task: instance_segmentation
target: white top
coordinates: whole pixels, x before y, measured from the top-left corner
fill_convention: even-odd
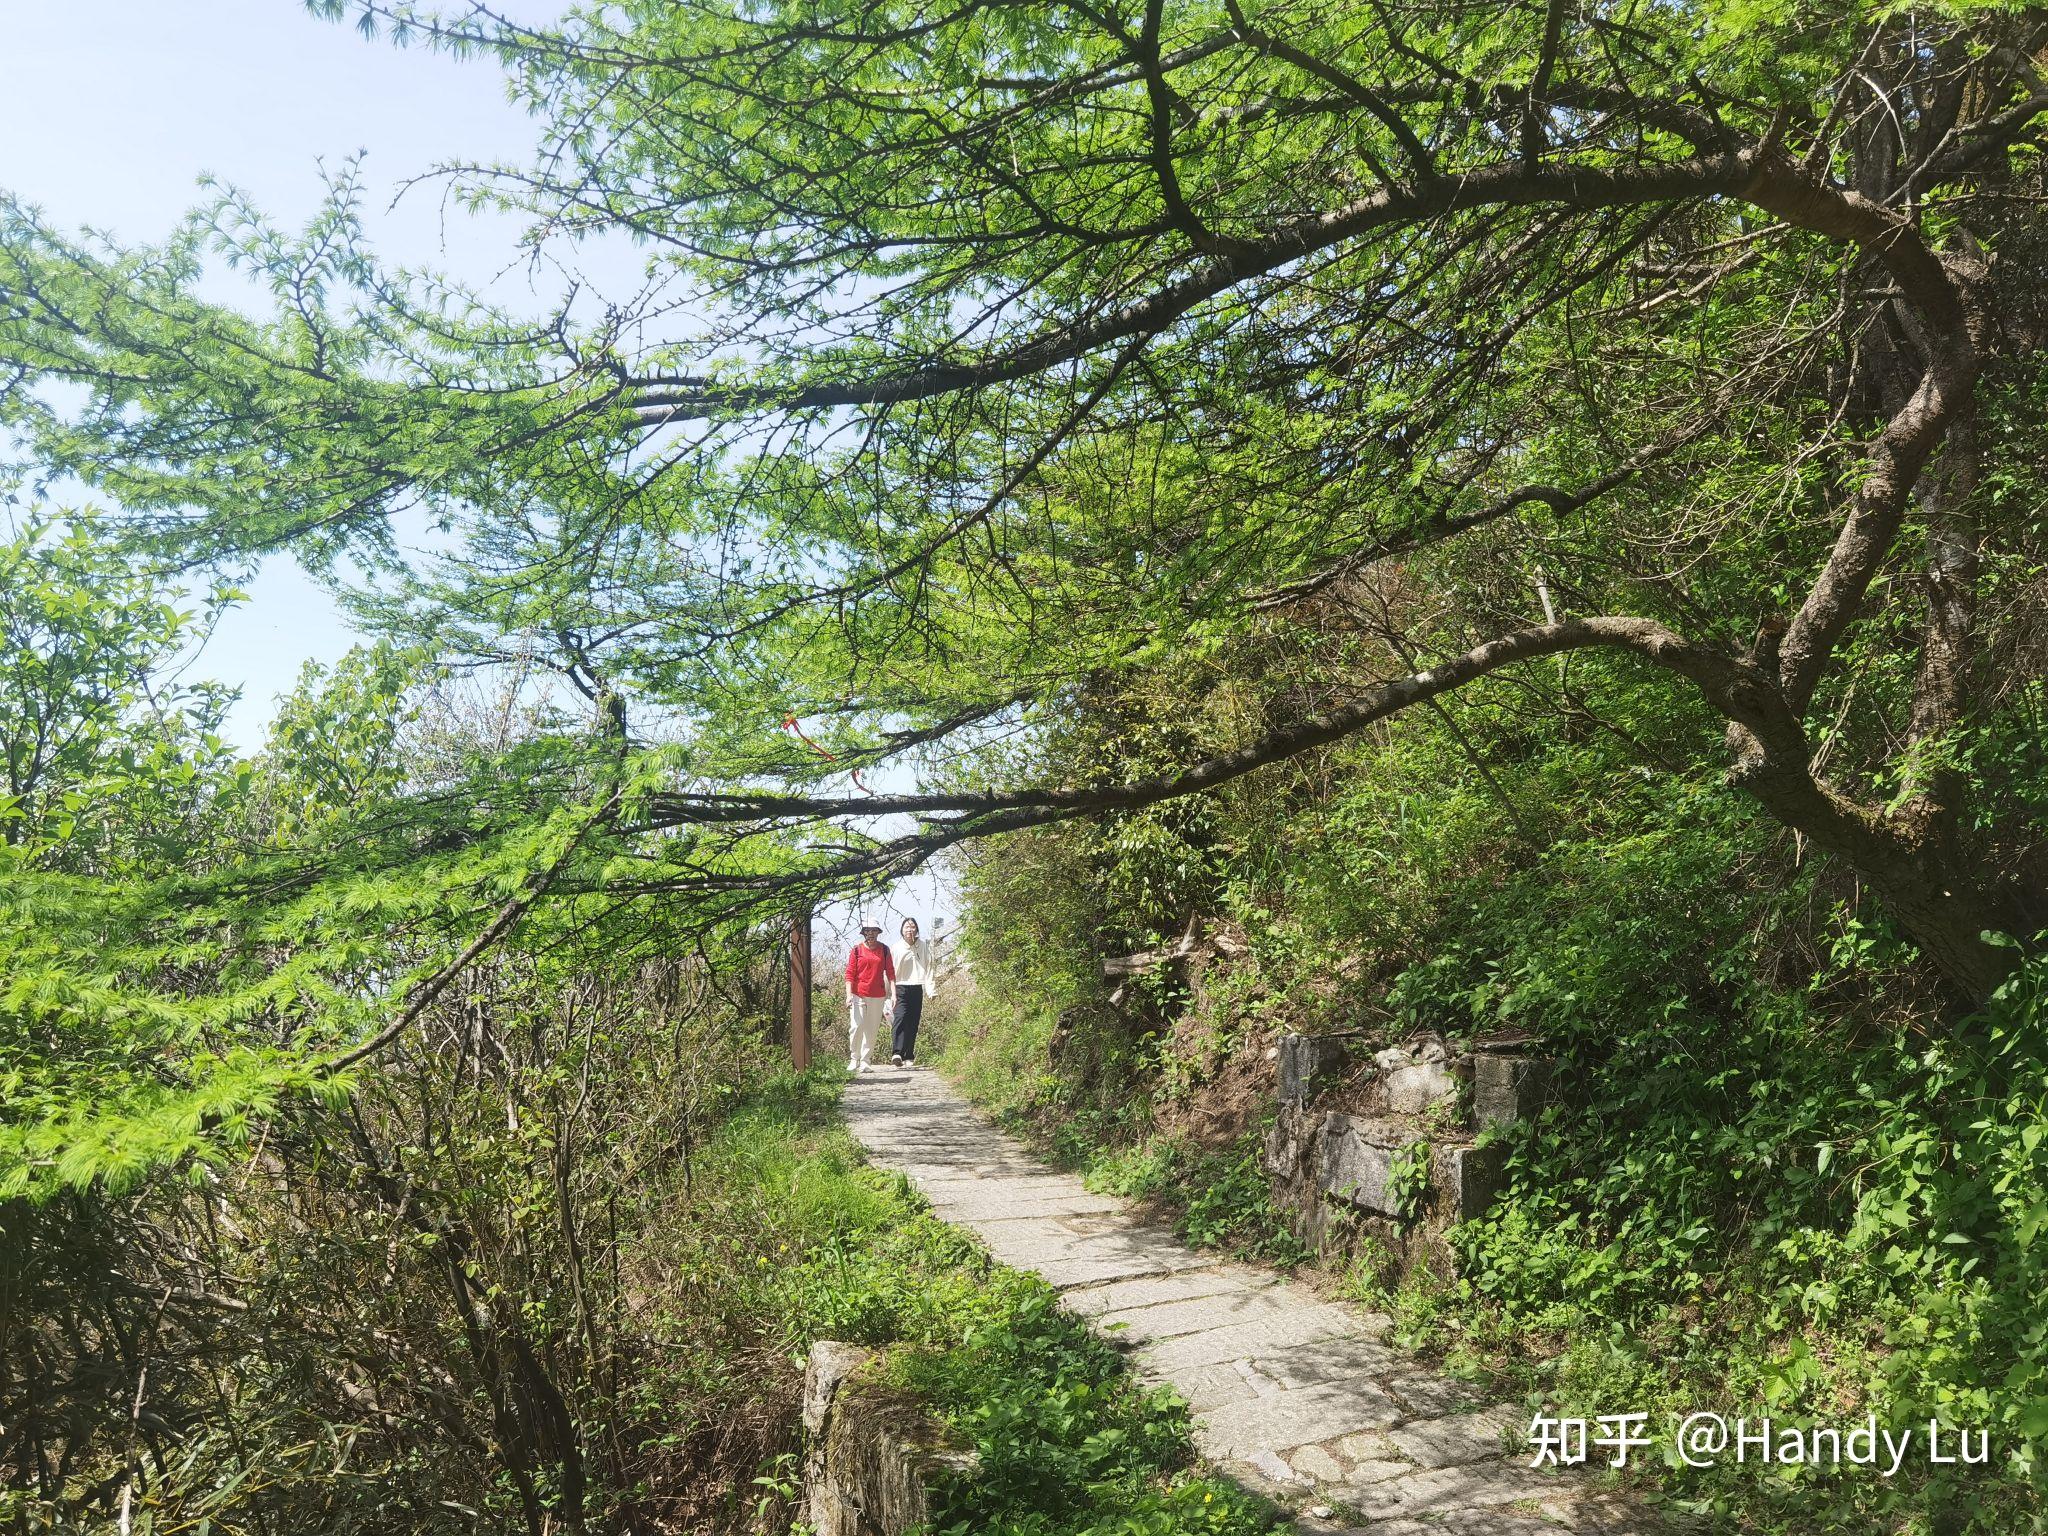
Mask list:
[[[895,958],[896,983],[899,987],[909,985],[921,987],[928,997],[935,992],[935,975],[931,941],[922,938],[914,943],[902,942],[900,937]]]

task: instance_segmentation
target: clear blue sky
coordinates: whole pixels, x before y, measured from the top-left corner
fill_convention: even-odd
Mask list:
[[[418,47],[402,50],[311,15],[295,0],[47,0],[8,6],[0,23],[0,100],[6,103],[7,128],[0,136],[0,185],[43,207],[60,224],[100,229],[132,243],[157,240],[203,196],[196,182],[205,173],[241,187],[280,221],[296,222],[311,214],[323,194],[320,168],[366,152],[369,232],[381,256],[392,263],[433,266],[512,300],[527,281],[523,268],[504,275],[515,231],[511,222],[442,214],[437,188],[424,185],[390,208],[398,184],[445,159],[523,159],[536,136],[532,120],[507,101],[501,71],[489,60],[456,61]],[[330,598],[286,560],[273,560],[253,587],[251,602],[229,616],[196,672],[242,686],[244,699],[229,728],[244,749],[259,746],[277,694],[291,686],[304,659],[332,660],[351,643]],[[544,1],[511,7],[521,18],[550,17],[558,8]]]

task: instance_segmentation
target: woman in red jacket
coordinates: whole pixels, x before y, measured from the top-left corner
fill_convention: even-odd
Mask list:
[[[883,1021],[885,1007],[894,1000],[895,970],[890,949],[880,941],[881,924],[863,922],[860,929],[862,941],[851,949],[846,968],[847,995],[849,1012],[849,1070],[856,1075],[864,1070]]]

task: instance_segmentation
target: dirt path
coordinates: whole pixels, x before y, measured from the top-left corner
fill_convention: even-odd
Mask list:
[[[882,1066],[848,1083],[843,1100],[847,1122],[875,1164],[904,1172],[942,1218],[974,1233],[999,1261],[1043,1276],[1069,1308],[1130,1353],[1142,1378],[1174,1386],[1191,1403],[1198,1447],[1221,1471],[1299,1511],[1302,1531],[1396,1536],[1647,1536],[1654,1526],[1578,1480],[1532,1469],[1512,1447],[1528,1422],[1517,1406],[1489,1402],[1385,1342],[1391,1324],[1385,1316],[1322,1300],[1271,1272],[1200,1254],[1137,1215],[1125,1201],[1089,1193],[1078,1178],[1048,1169],[1018,1143],[993,1129],[936,1073]]]

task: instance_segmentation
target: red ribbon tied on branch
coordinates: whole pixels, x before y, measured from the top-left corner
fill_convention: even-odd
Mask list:
[[[838,755],[822,747],[808,736],[801,727],[794,712],[785,714],[783,727],[794,735],[813,752],[829,761],[838,762]],[[852,781],[862,792],[871,795],[876,793],[863,782],[858,767],[849,770]]]

